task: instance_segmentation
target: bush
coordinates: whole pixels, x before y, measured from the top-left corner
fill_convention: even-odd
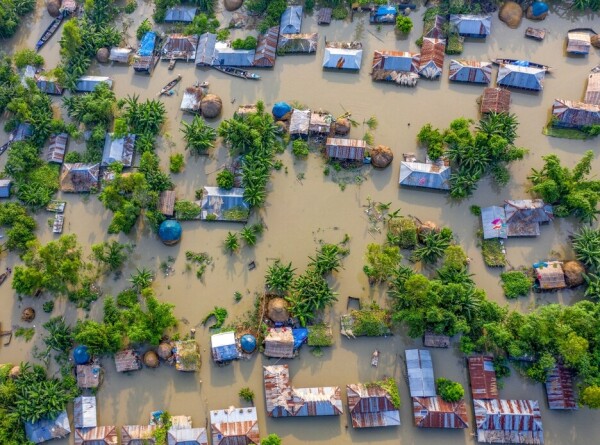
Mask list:
[[[69,151],[65,156],[64,161],[66,163],[77,163],[81,162],[81,154],[78,152],[73,151]]]
[[[404,34],[408,34],[412,29],[413,28],[413,24],[412,20],[408,17],[402,15],[398,15],[396,19],[396,24],[395,26],[397,30]]]
[[[455,270],[462,270],[467,264],[467,256],[461,246],[457,245],[450,245],[444,252],[444,265],[450,269]]]
[[[332,18],[335,20],[344,20],[348,17],[349,13],[347,7],[343,5],[339,5],[332,10]]]
[[[293,142],[292,147],[292,152],[296,158],[305,158],[308,156],[309,152],[309,148],[308,143],[301,139],[297,139]]]
[[[136,9],[137,7],[137,3],[135,0],[131,0],[127,2],[124,8],[124,12],[128,14],[132,14]]]
[[[418,235],[416,222],[412,218],[402,217],[391,219],[388,223],[388,230],[401,249],[413,249],[418,244]]]
[[[440,396],[444,401],[449,402],[457,402],[464,397],[464,389],[460,383],[452,381],[448,379],[441,378],[436,379],[437,391]]]
[[[270,434],[259,442],[263,445],[281,445],[282,441],[280,437],[278,435],[271,433],[273,434]]]
[[[185,162],[183,154],[179,153],[171,155],[170,155],[169,159],[170,165],[170,171],[173,173],[180,173],[182,170],[185,164]]]
[[[257,39],[252,36],[248,36],[244,39],[239,39],[239,38],[233,41],[231,45],[233,49],[240,50],[251,50],[256,49],[257,45]]]
[[[33,65],[31,66],[38,67],[44,65],[44,58],[33,50],[29,49],[25,49],[18,51],[14,54],[13,59],[16,67],[20,69],[24,68],[28,65]]]
[[[176,215],[177,220],[190,220],[194,219],[200,215],[201,209],[198,205],[192,202],[188,201],[182,201],[184,200],[175,202],[174,208]]]
[[[230,34],[230,30],[227,28],[222,28],[224,29],[219,29],[216,34],[216,37],[217,41],[221,41],[221,42],[225,41],[229,38]]]
[[[255,396],[254,392],[249,388],[245,387],[240,389],[239,393],[238,393],[240,398],[247,402],[252,403]]]
[[[463,53],[463,38],[455,33],[451,33],[448,38],[446,49],[446,54],[451,55],[457,55]]]
[[[147,18],[143,20],[139,26],[136,31],[136,35],[139,41],[140,40],[141,40],[144,35],[148,32],[152,30],[152,26],[148,19]]]
[[[50,313],[53,311],[55,304],[53,300],[51,300],[46,302],[45,302],[42,307],[44,312],[46,313]]]
[[[507,298],[512,299],[521,296],[526,296],[530,291],[532,284],[532,279],[523,272],[521,271],[511,271],[507,272],[501,273],[500,277],[502,281],[502,287]]]
[[[314,347],[325,347],[333,345],[333,340],[332,336],[331,329],[327,324],[323,323],[319,323],[308,327],[308,336],[307,345]]]
[[[233,189],[235,181],[235,176],[229,169],[225,169],[218,173],[216,179],[218,187],[228,190]]]

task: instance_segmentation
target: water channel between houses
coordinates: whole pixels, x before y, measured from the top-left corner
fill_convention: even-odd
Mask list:
[[[339,319],[349,295],[386,304],[385,289],[370,289],[361,268],[367,243],[384,241],[384,234],[370,234],[364,206],[369,197],[420,218],[451,227],[472,260],[470,270],[491,299],[506,304],[498,279],[499,271],[486,268],[476,244],[477,218],[469,214],[469,206],[499,204],[505,199],[528,197],[527,172],[542,165],[541,156],[555,152],[571,167],[586,149],[597,147],[598,143],[549,138],[541,134],[554,98],[582,99],[589,70],[599,63],[598,50],[592,48],[588,58],[567,58],[563,52],[567,29],[598,26],[597,16],[559,18],[554,14],[538,25],[525,20],[513,31],[493,17],[492,34],[486,41],[466,41],[463,57],[484,60],[500,57],[528,59],[554,67],[553,74],[546,77],[544,92],[537,95],[513,91],[511,109],[520,122],[518,144],[532,150],[525,160],[511,167],[512,182],[500,191],[484,180],[472,198],[456,204],[443,194],[398,188],[399,161],[403,152],[414,152],[423,157],[416,144],[415,135],[425,122],[444,128],[454,117],[478,118],[477,102],[483,87],[448,83],[448,56],[441,81],[421,80],[415,89],[371,82],[369,74],[374,49],[419,51],[414,42],[421,32],[421,10],[412,14],[416,26],[407,39],[398,39],[390,26],[379,30],[368,24],[368,16],[355,16],[354,22],[335,22],[329,27],[316,27],[316,16],[304,18],[302,32],[319,31],[319,47],[316,55],[278,57],[274,70],[257,70],[263,79],[257,82],[245,81],[179,61],[172,72],[161,62],[152,77],[135,75],[131,67],[93,64],[88,74],[112,76],[117,97],[138,94],[141,99],[152,98],[176,73],[184,76],[175,96],[163,98],[169,114],[158,152],[167,170],[169,154],[185,151],[179,130],[180,121],[192,119],[179,110],[183,89],[197,81],[210,81],[210,92],[223,97],[223,118],[230,118],[238,106],[262,99],[269,110],[277,100],[297,100],[314,110],[325,109],[337,116],[348,110],[359,123],[375,114],[379,122],[374,141],[391,147],[396,157],[390,168],[382,171],[366,171],[366,181],[357,186],[354,173],[347,176],[350,183],[344,190],[323,174],[324,162],[313,153],[307,161],[295,161],[289,152],[281,156],[285,168],[273,173],[266,206],[258,213],[268,227],[256,247],[230,257],[221,251],[226,232],[242,229],[236,224],[185,222],[182,242],[174,247],[164,247],[144,225],[118,240],[138,244],[125,277],[138,265],[156,269],[169,255],[176,258],[173,275],[165,277],[158,271],[155,288],[161,299],[175,304],[182,334],[195,326],[204,361],[200,373],[184,375],[165,365],[127,375],[117,375],[112,360],[104,359],[105,381],[98,393],[99,425],[146,424],[151,410],[162,409],[192,416],[195,426],[205,426],[209,410],[240,404],[237,393],[243,385],[254,389],[262,437],[271,432],[281,435],[286,445],[362,443],[424,445],[475,443],[471,431],[421,430],[413,426],[412,410],[401,359],[406,348],[423,346],[420,339],[413,340],[400,333],[390,338],[349,340],[339,336]],[[393,376],[398,381],[402,400],[401,427],[353,431],[346,413],[338,418],[267,419],[262,384],[262,365],[272,363],[261,355],[223,368],[216,367],[210,358],[209,331],[200,325],[201,318],[216,305],[228,308],[230,320],[251,308],[254,292],[262,289],[264,273],[275,257],[290,262],[301,272],[320,241],[339,242],[346,233],[350,236],[350,254],[331,281],[340,299],[328,318],[334,326],[335,344],[318,359],[305,347],[297,359],[289,361],[292,383],[298,386],[341,386],[345,403],[345,385]],[[590,444],[600,433],[600,414],[583,409],[573,413],[548,411],[542,384],[532,384],[513,373],[499,393],[504,398],[532,398],[540,401],[547,445]],[[88,254],[90,245],[108,238],[106,230],[112,216],[94,196],[61,195],[68,203],[65,215],[65,233],[75,233]],[[542,228],[540,237],[533,239],[512,239],[507,242],[508,258],[513,265],[529,265],[556,252],[569,256],[568,239],[572,227],[569,221],[559,220]],[[8,282],[0,290],[1,322],[18,324],[21,310],[32,303],[37,310],[36,335],[30,344],[15,338],[9,347],[0,347],[0,363],[32,360],[32,345],[41,343],[42,324],[48,317],[41,309],[41,301],[18,301]],[[188,158],[184,173],[173,175],[179,199],[193,199],[195,189],[215,183],[216,171],[227,162],[227,149],[219,143],[208,158]],[[322,72],[323,40],[351,40],[360,21],[365,25],[362,35],[364,54],[360,73]],[[36,11],[24,22],[15,38],[1,43],[5,52],[33,46],[51,20],[41,0]],[[448,350],[432,350],[435,376],[456,379],[468,388],[464,356],[455,348]],[[185,250],[209,252],[215,260],[202,282],[185,269]],[[564,292],[521,299],[510,305],[526,311],[536,304],[558,301],[568,305],[580,298],[577,292]],[[60,32],[40,52],[50,68],[58,62]],[[52,315],[64,313],[70,322],[87,314],[60,298]],[[152,12],[152,4],[139,2],[129,33],[133,35],[138,23]],[[523,38],[526,26],[539,26],[549,30],[542,43]],[[114,295],[128,285],[126,281],[108,277],[103,284],[105,295]],[[40,239],[45,243],[54,238],[45,220],[50,216],[42,212],[38,218]],[[369,365],[372,350],[381,350],[379,368]],[[3,258],[2,267],[20,263],[14,254]],[[96,302],[89,316],[100,317],[102,302]],[[363,137],[364,128],[354,128],[350,136]],[[245,295],[239,303],[233,302],[235,290]],[[468,397],[469,419],[473,423],[472,403]],[[257,269],[249,271],[247,264],[254,259]],[[594,159],[594,172],[600,167],[600,159]],[[55,444],[72,443],[72,438]],[[0,143],[8,137],[1,132]]]

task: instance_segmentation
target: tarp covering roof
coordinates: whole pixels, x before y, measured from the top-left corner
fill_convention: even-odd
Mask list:
[[[294,340],[294,349],[298,349],[307,341],[308,337],[308,329],[306,328],[293,328],[292,331],[293,336]]]
[[[75,428],[88,428],[97,426],[97,415],[96,396],[79,396],[74,401],[74,424]]]
[[[211,335],[211,346],[213,359],[217,362],[226,362],[238,359],[239,357],[239,353],[236,342],[235,333],[236,332],[231,331]]]
[[[156,44],[157,36],[155,32],[150,31],[143,35],[141,40],[139,48],[136,55],[143,56],[151,56],[154,50]]]
[[[480,111],[482,114],[492,112],[498,113],[503,112],[508,113],[510,108],[510,91],[505,89],[497,88],[485,88],[481,100],[481,104]]]
[[[52,440],[66,437],[71,431],[68,416],[66,411],[62,411],[55,419],[42,419],[34,423],[26,422],[24,424],[25,431],[27,439],[32,442],[37,444]]]
[[[492,70],[492,66],[491,62],[482,62],[471,60],[459,59],[461,60],[451,60],[449,70],[449,78],[451,81],[475,83],[488,84],[491,82]]]
[[[468,420],[465,401],[461,400],[457,402],[446,402],[439,396],[431,397],[413,397],[413,413],[415,426],[422,428],[433,428],[462,429],[468,427]]]
[[[204,220],[233,221],[238,221],[242,222],[247,221],[249,213],[249,205],[244,199],[244,189],[240,188],[234,188],[227,190],[217,187],[209,187],[207,186],[203,188],[204,191],[200,205],[201,209],[200,217]]]
[[[361,65],[363,50],[358,49],[328,48],[325,49],[322,67],[326,68],[350,70],[360,70]]]
[[[443,190],[450,190],[450,181],[451,170],[449,166],[434,164],[430,163],[412,162],[401,161],[399,181],[399,184],[403,186],[419,187]]]
[[[549,408],[555,410],[574,410],[578,409],[573,382],[573,373],[561,364],[556,364],[548,373],[545,385]]]
[[[164,22],[178,22],[191,23],[196,15],[198,8],[191,6],[183,6],[180,5],[176,6],[167,8],[165,16]]]
[[[516,88],[535,91],[541,91],[543,88],[543,83],[545,76],[545,70],[541,68],[508,64],[501,64],[499,70],[497,80],[497,85]]]
[[[420,55],[419,74],[425,78],[434,79],[440,76],[442,72],[445,54],[446,41],[443,39],[437,39],[424,37]]]
[[[483,233],[484,239],[500,238],[507,239],[506,216],[504,207],[494,206],[481,208],[481,214]]]
[[[473,399],[494,399],[498,398],[498,392],[496,374],[493,363],[493,358],[489,356],[475,356],[468,358],[468,368],[472,395]]]
[[[302,110],[294,109],[291,118],[290,117],[289,135],[307,135],[309,131],[309,128],[311,112],[310,110]]]
[[[485,400],[473,399],[478,442],[497,443],[544,444],[542,421],[538,402],[534,400]]]
[[[231,407],[228,409],[210,411],[210,421],[211,427],[212,445],[258,445],[260,441],[260,436],[257,418],[257,412],[255,407],[251,407],[239,408]]]
[[[409,72],[418,72],[420,61],[420,54],[403,51],[398,51],[376,50],[374,54],[372,67],[373,71],[378,70],[389,70]]]
[[[411,397],[434,397],[436,394],[434,374],[431,356],[428,350],[410,349],[405,351],[406,362],[408,374],[410,393]]]
[[[400,411],[393,405],[391,397],[388,391],[378,385],[350,384],[347,387],[348,407],[352,422],[352,427],[357,428],[393,426],[400,426]]]
[[[458,14],[452,14],[450,17],[450,22],[455,25],[460,35],[475,37],[485,37],[491,33],[491,15],[480,15]]]
[[[281,16],[280,25],[281,33],[286,33],[291,34],[296,33],[300,33],[302,21],[303,7],[301,6],[288,6]]]
[[[363,161],[365,152],[367,146],[364,140],[357,139],[335,138],[327,138],[326,143],[326,153],[329,158],[342,160]]]
[[[563,99],[555,99],[552,107],[553,125],[570,128],[581,128],[587,126],[600,125],[600,105],[591,104]]]

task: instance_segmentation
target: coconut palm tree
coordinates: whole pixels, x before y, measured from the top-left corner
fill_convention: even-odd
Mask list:
[[[148,269],[144,267],[140,269],[136,267],[136,273],[131,275],[129,282],[131,282],[136,290],[139,292],[144,289],[150,287],[151,284],[154,278],[153,272]]]
[[[315,272],[321,275],[324,275],[338,270],[341,264],[340,259],[340,249],[337,245],[331,244],[324,244],[319,250],[318,248],[315,258],[309,257],[310,261],[308,266],[314,268]]]
[[[423,238],[420,246],[415,249],[410,257],[411,261],[421,261],[432,264],[444,255],[444,251],[449,247],[450,241],[439,232],[431,232],[426,235]]]
[[[217,134],[215,129],[207,125],[201,117],[195,116],[191,123],[189,123],[182,121],[182,126],[181,130],[184,134],[184,139],[186,143],[186,150],[189,150],[196,155],[201,155],[206,153],[209,149],[214,147],[213,143],[216,139]]]

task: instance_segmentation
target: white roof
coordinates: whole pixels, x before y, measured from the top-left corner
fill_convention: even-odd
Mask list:
[[[328,68],[334,68],[352,70],[360,70],[363,51],[362,49],[345,49],[328,47],[330,48],[325,48],[323,63],[323,67]]]
[[[223,346],[236,345],[235,334],[232,330],[228,332],[219,333],[211,336],[211,342],[212,348],[215,348]]]

